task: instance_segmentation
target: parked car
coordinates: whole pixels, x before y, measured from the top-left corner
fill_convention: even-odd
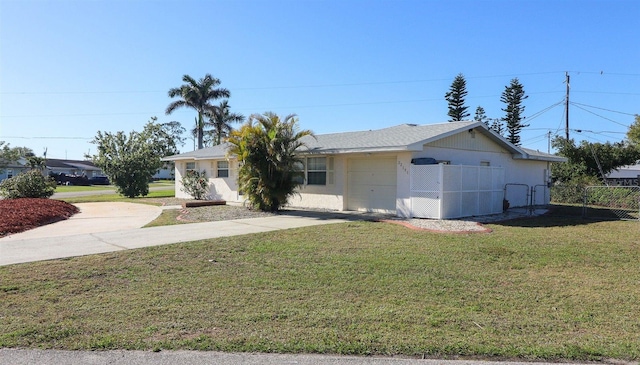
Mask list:
[[[91,178],[89,178],[89,183],[92,185],[110,185],[110,181],[109,181],[108,177],[104,176],[95,176]]]
[[[50,173],[50,177],[54,179],[58,185],[70,185],[87,186],[91,185],[88,178],[83,175],[70,175],[63,173]]]

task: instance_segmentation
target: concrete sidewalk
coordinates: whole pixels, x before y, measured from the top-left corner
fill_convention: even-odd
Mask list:
[[[102,253],[183,242],[309,226],[344,222],[349,220],[349,216],[338,218],[330,214],[318,214],[302,212],[291,212],[270,217],[244,219],[144,228],[130,228],[131,224],[140,227],[156,218],[161,213],[161,208],[152,206],[128,203],[86,203],[90,204],[102,204],[102,208],[91,212],[84,204],[77,204],[83,211],[70,219],[18,234],[0,238],[0,266],[14,264]],[[138,206],[125,209],[122,204]],[[104,214],[107,210],[113,214]],[[118,214],[124,215],[119,219]]]

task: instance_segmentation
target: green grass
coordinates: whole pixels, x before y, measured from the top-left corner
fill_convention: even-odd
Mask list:
[[[155,191],[150,191],[146,197],[130,198],[124,197],[118,194],[112,194],[94,195],[77,197],[63,198],[57,200],[62,200],[72,204],[78,203],[95,202],[127,202],[149,204],[153,204],[158,205],[158,203],[151,202],[146,199],[151,198],[160,198],[175,197],[175,192],[172,187],[171,189]]]
[[[494,231],[489,234],[435,234],[386,223],[356,222],[170,245],[99,255],[0,267],[0,347],[79,349],[178,349],[307,353],[374,354],[447,357],[458,356],[559,360],[598,360],[613,358],[637,361],[640,357],[640,269],[640,228],[637,222],[595,222],[552,216],[488,226]]]
[[[151,222],[145,225],[144,227],[151,227],[172,225],[185,224],[193,223],[194,222],[183,221],[177,219],[181,212],[179,209],[170,209],[166,210],[163,210],[161,214],[157,218]]]
[[[61,185],[57,185],[55,191],[56,193],[77,192],[94,191],[113,190],[117,189],[112,185],[97,185],[89,186]]]

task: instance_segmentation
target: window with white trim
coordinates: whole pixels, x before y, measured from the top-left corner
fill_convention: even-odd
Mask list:
[[[5,170],[7,171],[7,178],[12,178],[14,174],[13,169],[9,169]]]
[[[185,174],[196,171],[196,163],[194,162],[186,162],[185,165]]]
[[[326,157],[312,157],[307,159],[307,185],[326,185],[327,166],[326,165]]]
[[[229,162],[227,161],[218,161],[216,162],[217,168],[217,177],[220,178],[225,178],[229,177]]]
[[[307,157],[300,160],[295,166],[298,171],[294,176],[294,181],[300,184],[311,185],[321,185],[334,184],[334,157]]]

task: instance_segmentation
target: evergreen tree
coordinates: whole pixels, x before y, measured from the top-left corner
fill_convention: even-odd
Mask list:
[[[493,119],[491,124],[489,128],[499,134],[503,136],[505,131],[504,128],[504,126],[501,120],[496,118],[497,119]]]
[[[489,127],[490,127],[489,122],[490,119],[486,116],[484,108],[480,106],[479,105],[476,109],[474,119],[476,121],[482,122]]]
[[[525,107],[522,105],[522,101],[529,97],[525,93],[523,86],[516,77],[511,80],[510,86],[506,86],[500,100],[506,104],[506,108],[502,109],[506,114],[502,119],[505,123],[508,134],[507,139],[513,144],[517,146],[521,145],[520,136],[521,130],[530,125],[522,123],[522,120]]]
[[[465,98],[467,94],[466,87],[466,81],[462,73],[459,73],[454,79],[449,90],[444,96],[448,103],[448,114],[450,117],[450,122],[461,121],[470,116],[467,112],[468,107],[464,105],[465,103]]]

